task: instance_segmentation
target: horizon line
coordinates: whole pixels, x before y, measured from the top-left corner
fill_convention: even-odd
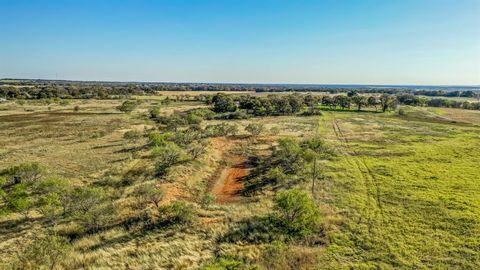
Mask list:
[[[124,80],[126,81],[118,80],[91,80],[63,79],[56,79],[34,78],[0,78],[0,81],[9,80],[13,80],[26,81],[30,80],[47,81],[72,82],[97,83],[144,83],[155,84],[153,83],[162,84],[206,84],[229,85],[250,85],[279,86],[286,85],[309,86],[362,86],[395,87],[407,86],[410,87],[424,87],[428,86],[432,87],[480,87],[480,84],[477,85],[473,84],[386,84],[364,83],[269,83],[261,82],[263,83],[241,82],[192,82],[170,81],[150,81],[148,80],[142,81]]]

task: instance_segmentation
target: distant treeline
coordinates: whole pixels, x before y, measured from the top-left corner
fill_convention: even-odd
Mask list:
[[[133,95],[152,95],[160,91],[242,91],[279,93],[278,92],[307,93],[302,95],[288,95],[286,99],[274,94],[267,97],[238,97],[234,99],[241,99],[238,104],[248,110],[253,110],[253,106],[258,109],[254,114],[267,115],[284,110],[288,111],[291,106],[295,112],[295,104],[290,104],[286,101],[298,100],[302,96],[305,104],[309,105],[313,103],[320,104],[336,109],[338,107],[345,109],[355,105],[359,108],[380,105],[382,97],[393,96],[396,104],[416,106],[447,107],[480,110],[480,103],[476,102],[439,98],[429,98],[425,97],[455,97],[480,98],[480,91],[467,90],[463,91],[427,90],[381,88],[369,89],[363,88],[354,90],[345,88],[318,88],[306,86],[300,86],[296,88],[292,86],[258,85],[205,84],[147,83],[85,82],[47,81],[39,81],[3,81],[0,87],[0,97],[10,99],[48,99],[59,98],[88,99],[92,98],[100,99],[124,98]],[[186,101],[190,100],[211,102],[215,95],[203,95],[191,97],[181,94],[171,101]],[[307,92],[322,92],[331,95],[312,95]],[[272,109],[272,107],[278,106],[278,109]]]
[[[263,92],[321,92],[333,94],[347,93],[353,91],[362,94],[411,94],[417,96],[444,97],[453,97],[480,98],[480,90],[474,87],[455,87],[450,88],[443,87],[423,89],[414,89],[406,87],[401,87],[337,86],[305,85],[272,85],[250,84],[220,84],[198,83],[146,83],[102,82],[60,81],[54,80],[0,80],[0,97],[6,98],[27,99],[57,98],[116,98],[131,95],[147,95],[154,94],[159,91],[240,91]]]

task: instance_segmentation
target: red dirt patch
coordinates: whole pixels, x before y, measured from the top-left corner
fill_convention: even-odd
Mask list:
[[[248,160],[246,157],[237,155],[233,156],[227,157],[227,161],[233,165],[222,169],[218,178],[211,189],[211,191],[214,195],[216,199],[217,203],[230,203],[238,201],[240,199],[239,194],[243,189],[244,185],[243,181],[244,177],[248,175],[250,170],[248,164]]]

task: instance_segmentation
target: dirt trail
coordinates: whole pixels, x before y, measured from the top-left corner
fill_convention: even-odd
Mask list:
[[[337,120],[333,118],[332,124],[335,135],[342,145],[341,151],[349,164],[351,166],[360,172],[361,177],[365,187],[366,197],[365,216],[369,231],[370,232],[372,224],[376,221],[383,222],[383,209],[380,197],[380,190],[377,181],[363,158],[358,155],[349,145],[348,139],[341,130]],[[352,158],[352,154],[359,157],[357,158]],[[362,216],[358,222],[362,222]]]
[[[248,175],[251,169],[249,166],[247,157],[236,155],[232,156],[226,156],[227,163],[232,165],[221,168],[220,174],[216,174],[217,178],[210,189],[216,199],[217,203],[230,203],[238,201],[240,198],[240,193],[243,189],[244,185],[243,181],[244,177]]]

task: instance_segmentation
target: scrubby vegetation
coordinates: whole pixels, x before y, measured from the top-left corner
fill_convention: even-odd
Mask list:
[[[480,267],[478,235],[480,221],[478,180],[480,114],[468,107],[475,102],[460,103],[450,100],[447,105],[415,95],[367,94],[360,90],[334,94],[201,94],[185,96],[129,96],[139,89],[133,87],[128,90],[119,88],[129,99],[107,100],[71,100],[67,103],[45,103],[27,96],[25,100],[0,104],[0,179],[0,269],[146,269],[475,269]],[[109,88],[103,97],[111,96]]]

